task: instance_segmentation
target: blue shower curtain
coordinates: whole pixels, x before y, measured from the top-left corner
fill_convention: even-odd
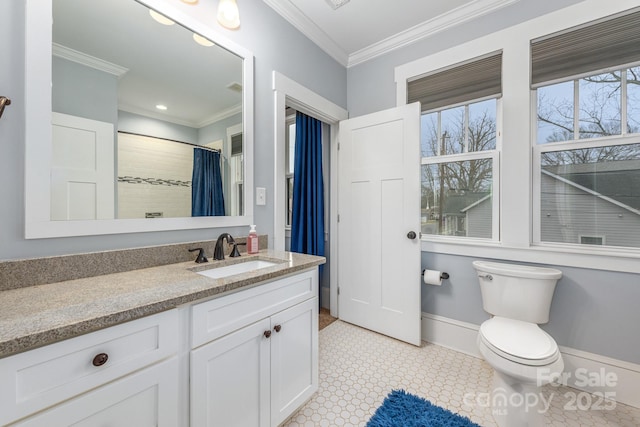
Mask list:
[[[322,122],[316,119],[297,112],[296,117],[296,131],[294,169],[293,204],[292,211],[291,242],[291,251],[308,254],[324,256],[324,199],[322,153]]]
[[[192,216],[225,216],[225,211],[224,198],[222,186],[220,159],[220,152],[204,149],[194,148],[194,155],[192,181]]]

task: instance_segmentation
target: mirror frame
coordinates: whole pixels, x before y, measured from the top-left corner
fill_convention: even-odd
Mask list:
[[[243,59],[243,114],[244,168],[244,216],[235,216],[135,219],[79,220],[51,221],[51,191],[50,162],[52,151],[52,128],[51,124],[52,110],[51,88],[52,50],[52,0],[26,0],[25,47],[25,239],[148,232],[222,227],[245,226],[253,223],[253,152],[254,130],[254,58],[251,52],[229,40],[225,36],[164,0],[134,0],[165,15],[180,25],[209,39]]]

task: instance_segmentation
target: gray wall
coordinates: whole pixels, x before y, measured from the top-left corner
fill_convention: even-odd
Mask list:
[[[64,59],[54,56],[52,63],[52,111],[72,115],[113,124],[117,129],[118,111],[117,87],[118,81],[116,76]]]
[[[227,141],[227,128],[242,123],[242,115],[240,113],[224,119],[199,129],[198,144],[206,144],[214,141],[221,140]]]
[[[254,207],[255,220],[260,234],[273,235],[273,134],[273,112],[272,71],[276,70],[346,109],[346,69],[331,58],[289,24],[262,1],[239,2],[242,24],[238,31],[224,31],[215,22],[215,8],[218,2],[201,2],[195,7],[174,1],[170,2],[205,23],[238,44],[253,52],[255,60],[255,152],[254,185],[267,188],[267,205]],[[1,1],[0,6],[0,50],[4,56],[0,64],[0,94],[13,100],[0,121],[0,177],[3,183],[1,193],[3,202],[0,206],[0,260],[18,259],[192,241],[217,237],[222,230],[218,229],[108,235],[96,237],[80,237],[28,240],[24,240],[24,178],[25,104],[24,95],[25,3],[20,1]],[[244,226],[223,230],[242,236],[248,234]]]
[[[640,351],[637,332],[638,316],[638,301],[640,301],[640,282],[637,274],[621,273],[551,265],[564,273],[557,285],[552,303],[549,323],[542,326],[561,345],[634,363],[640,363]],[[422,252],[422,267],[450,273],[450,279],[444,281],[441,287],[422,284],[422,308],[425,312],[479,325],[490,316],[483,311],[479,283],[471,263],[477,258]]]
[[[136,114],[120,110],[118,113],[118,120],[117,129],[120,131],[166,139],[184,142],[195,144],[199,144],[199,129],[168,122]]]
[[[640,363],[640,347],[635,330],[639,320],[637,305],[640,300],[640,281],[638,275],[633,274],[558,266],[564,275],[558,285],[552,305],[549,323],[543,327],[562,345],[635,363]],[[498,11],[492,15],[483,17],[372,60],[348,69],[348,109],[351,117],[395,107],[396,103],[395,67],[541,15],[580,2],[575,0],[560,0],[553,2],[522,1]],[[474,258],[436,253],[422,252],[422,268],[446,271],[452,276],[441,287],[422,285],[422,311],[478,325],[489,317],[483,310],[479,286],[471,263]],[[529,143],[526,137],[520,143]]]

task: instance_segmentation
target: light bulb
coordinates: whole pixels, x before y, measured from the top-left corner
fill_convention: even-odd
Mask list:
[[[229,29],[235,29],[240,26],[239,13],[238,7],[235,0],[220,0],[217,17],[218,22],[223,26]]]

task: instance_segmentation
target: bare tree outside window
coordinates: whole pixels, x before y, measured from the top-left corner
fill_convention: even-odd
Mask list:
[[[422,115],[422,152],[424,157],[460,155],[460,161],[446,161],[422,165],[422,201],[423,233],[430,234],[492,238],[492,229],[491,192],[493,176],[493,163],[491,158],[464,160],[464,155],[468,153],[493,151],[496,147],[496,99],[475,103]]]
[[[640,128],[640,66],[626,70],[614,71],[538,88],[538,145],[540,149],[540,227],[541,241],[580,244],[591,244],[590,236],[598,236],[598,242],[609,246],[640,247]],[[581,148],[570,148],[576,141],[584,141]],[[548,143],[561,143],[550,147]]]

